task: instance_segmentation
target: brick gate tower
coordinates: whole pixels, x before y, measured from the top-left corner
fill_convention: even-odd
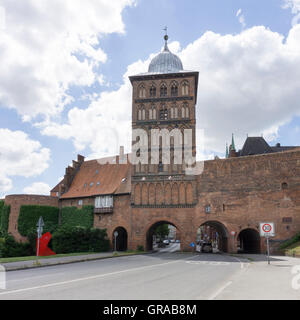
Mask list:
[[[159,216],[160,209],[164,209],[161,218],[169,216],[168,222],[172,223],[172,216],[176,208],[192,208],[197,204],[196,177],[185,172],[187,168],[184,144],[190,137],[190,150],[192,155],[196,157],[196,142],[195,127],[196,123],[195,108],[197,98],[198,72],[184,70],[180,58],[171,52],[168,47],[168,35],[164,36],[165,43],[163,51],[152,60],[147,73],[140,74],[129,77],[133,87],[132,110],[132,118],[133,140],[132,150],[136,158],[132,169],[131,202],[133,217],[146,223],[145,219],[149,219],[152,215]]]

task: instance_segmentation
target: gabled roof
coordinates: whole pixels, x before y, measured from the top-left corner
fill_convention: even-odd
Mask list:
[[[104,162],[100,160],[92,160],[83,162],[79,170],[75,176],[68,191],[61,196],[61,199],[88,197],[100,195],[127,194],[131,192],[131,167],[130,163],[124,164],[115,163],[111,164],[100,164]]]

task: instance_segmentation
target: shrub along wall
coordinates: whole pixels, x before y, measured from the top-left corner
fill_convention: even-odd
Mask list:
[[[103,252],[108,251],[110,246],[109,241],[107,237],[106,229],[96,229],[92,228],[78,227],[62,226],[53,234],[52,241],[52,248],[57,254],[62,253],[87,252]]]
[[[44,233],[48,231],[53,232],[57,229],[58,225],[59,208],[50,206],[28,205],[24,205],[20,207],[20,211],[18,219],[18,229],[19,233],[23,236],[28,236],[29,233],[36,232],[36,225],[41,215],[42,216],[45,224],[44,229]]]
[[[9,222],[10,209],[10,205],[5,205],[5,203],[2,207],[2,209],[0,215],[0,230],[6,232],[8,232]]]
[[[61,218],[61,222],[62,226],[66,226],[73,227],[79,226],[87,228],[92,228],[93,226],[94,219],[93,215],[93,211],[94,207],[92,206],[83,206],[81,210],[75,207],[66,207],[62,208]]]

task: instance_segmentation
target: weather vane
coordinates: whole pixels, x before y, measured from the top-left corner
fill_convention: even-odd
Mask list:
[[[164,29],[163,29],[165,32],[165,34],[164,38],[167,43],[168,37],[168,33],[167,35],[168,28],[166,25]]]

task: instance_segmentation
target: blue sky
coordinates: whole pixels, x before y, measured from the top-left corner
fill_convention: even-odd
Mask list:
[[[114,153],[118,146],[112,146],[110,130],[116,130],[120,136],[119,144],[125,144],[128,152],[129,142],[122,137],[130,134],[131,93],[128,75],[145,71],[152,57],[160,51],[163,45],[164,26],[168,25],[169,45],[172,51],[180,56],[186,69],[199,70],[200,76],[198,108],[199,128],[204,130],[206,139],[202,157],[207,158],[224,155],[226,141],[230,142],[231,132],[235,133],[237,146],[241,148],[246,135],[264,135],[270,144],[299,145],[300,117],[298,101],[300,97],[299,69],[300,55],[300,30],[298,22],[300,0],[185,0],[126,0],[102,1],[92,0],[87,3],[79,0],[54,1],[22,1],[0,0],[0,58],[2,62],[0,83],[0,195],[19,193],[47,193],[64,174],[64,170],[79,153],[92,158]]]

